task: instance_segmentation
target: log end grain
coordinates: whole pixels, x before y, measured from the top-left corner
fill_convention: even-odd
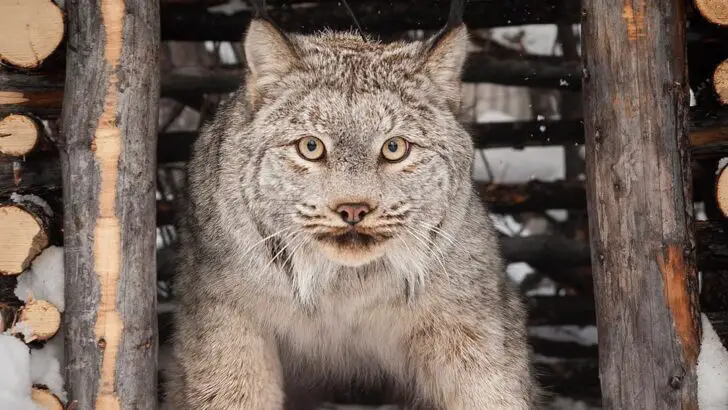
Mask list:
[[[728,60],[721,63],[716,69],[713,76],[713,83],[715,91],[718,96],[719,100],[724,104],[728,104]]]
[[[0,1],[0,61],[15,66],[28,69],[36,68],[60,45],[64,34],[64,26],[63,15],[59,7],[50,0],[24,0],[20,1]]]
[[[28,116],[13,114],[0,119],[0,154],[18,157],[26,155],[34,149],[39,140],[40,129],[35,121]]]
[[[38,340],[47,340],[53,337],[58,331],[60,327],[61,319],[60,313],[54,305],[44,300],[31,300],[18,311],[18,320],[11,331],[14,334],[22,334],[26,343]]]
[[[718,207],[724,216],[728,218],[728,166],[724,166],[721,170],[717,179],[716,184],[716,199]]]
[[[721,25],[728,25],[728,1],[724,0],[695,0],[695,5],[702,15],[710,22]]]
[[[16,275],[21,273],[28,267],[30,263],[49,243],[47,227],[43,220],[37,217],[22,207],[11,205],[0,205],[0,250],[0,275]]]
[[[63,410],[63,405],[59,399],[49,390],[44,388],[37,387],[33,387],[31,393],[31,399],[41,408],[47,410]]]

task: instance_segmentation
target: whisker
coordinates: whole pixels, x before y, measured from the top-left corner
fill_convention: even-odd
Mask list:
[[[296,231],[291,234],[287,235],[283,240],[290,239],[288,238],[292,239],[290,241],[286,241],[282,248],[280,249],[268,263],[264,268],[264,270],[268,268],[288,247],[295,239],[300,233],[300,231]]]
[[[423,244],[427,248],[432,248],[436,252],[434,256],[442,267],[446,277],[449,281],[450,276],[444,264],[443,260],[444,256],[439,248],[433,241],[426,237],[423,238],[420,233],[416,231],[410,227],[406,227],[409,233]]]

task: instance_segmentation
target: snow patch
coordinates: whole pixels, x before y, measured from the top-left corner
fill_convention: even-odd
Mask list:
[[[22,195],[15,193],[11,193],[10,200],[15,203],[20,204],[23,202],[29,202],[43,209],[44,212],[49,216],[53,216],[53,212],[51,208],[46,201],[39,197],[35,195],[30,194],[26,195]]]
[[[34,259],[30,268],[19,276],[17,286],[15,290],[15,295],[26,303],[30,294],[35,299],[41,299],[53,304],[60,312],[64,312],[64,270],[63,247],[50,246]]]
[[[529,334],[536,337],[549,340],[563,342],[572,342],[587,346],[597,345],[597,330],[596,326],[582,326],[566,325],[564,326],[535,326],[529,327]]]
[[[64,383],[61,371],[61,363],[63,362],[64,342],[64,337],[60,331],[40,349],[35,349],[31,351],[30,358],[30,374],[32,384],[44,385],[65,404],[67,400],[67,394],[63,387]]]
[[[724,409],[728,408],[728,350],[722,344],[706,315],[701,314],[703,334],[697,368],[699,409]]]
[[[0,409],[27,410],[42,410],[39,406],[34,403],[31,398],[30,356],[29,349],[22,341],[6,333],[0,334]]]

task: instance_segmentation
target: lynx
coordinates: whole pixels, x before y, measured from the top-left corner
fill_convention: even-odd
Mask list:
[[[460,103],[460,75],[467,54],[468,30],[461,24],[424,41],[383,43],[348,33],[326,31],[313,35],[285,34],[265,19],[254,19],[249,26],[243,45],[247,68],[246,82],[202,131],[189,166],[189,201],[181,234],[183,262],[176,286],[181,305],[175,319],[174,353],[178,368],[169,385],[169,398],[177,409],[312,409],[328,396],[353,385],[381,390],[394,402],[420,409],[532,409],[536,388],[529,365],[524,306],[506,277],[489,217],[471,185],[473,146],[468,133],[456,119]]]

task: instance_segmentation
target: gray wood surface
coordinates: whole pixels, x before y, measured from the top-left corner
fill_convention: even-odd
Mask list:
[[[656,2],[629,0],[618,5],[604,0],[584,0],[582,19],[585,71],[583,82],[587,168],[587,192],[600,350],[600,372],[604,409],[697,409],[696,363],[699,351],[700,327],[690,163],[687,134],[689,97],[687,83],[685,24],[685,3],[680,1]]]
[[[155,176],[156,134],[159,86],[159,12],[157,3],[144,0],[110,0],[89,2],[76,0],[65,2],[69,25],[67,73],[62,114],[62,136],[60,144],[65,215],[64,228],[66,276],[64,327],[67,363],[65,377],[70,403],[75,402],[75,409],[157,409],[157,356],[155,256]]]

